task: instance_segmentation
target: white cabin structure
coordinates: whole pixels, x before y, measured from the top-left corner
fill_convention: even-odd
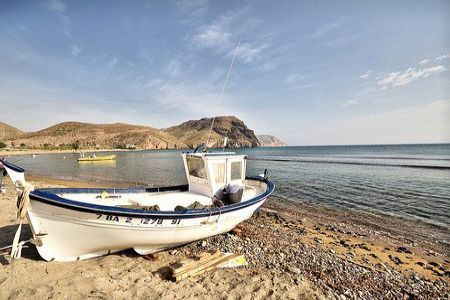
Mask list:
[[[237,185],[245,187],[246,164],[247,156],[236,154],[233,152],[221,152],[213,153],[182,153],[186,175],[189,187],[189,191],[210,197],[213,197],[220,190],[229,185]]]

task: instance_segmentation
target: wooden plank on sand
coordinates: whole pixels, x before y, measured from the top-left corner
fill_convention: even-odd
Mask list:
[[[179,281],[191,276],[199,275],[211,270],[224,266],[228,262],[237,259],[243,255],[237,254],[223,254],[218,250],[212,254],[208,253],[202,253],[199,260],[191,262],[187,262],[178,268],[172,269],[172,277],[175,281]]]

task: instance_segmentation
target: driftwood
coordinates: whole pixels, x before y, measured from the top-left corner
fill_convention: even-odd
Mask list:
[[[227,267],[227,264],[233,261],[237,260],[240,262],[244,261],[246,264],[244,256],[240,254],[223,254],[219,249],[213,252],[205,253],[200,254],[199,259],[194,261],[188,261],[182,262],[176,266],[171,268],[171,276],[172,280],[176,281],[180,281],[188,277],[202,274],[213,269]]]

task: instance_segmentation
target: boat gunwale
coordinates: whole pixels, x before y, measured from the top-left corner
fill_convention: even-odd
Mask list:
[[[58,196],[56,192],[64,193],[65,192],[81,192],[85,191],[93,193],[107,191],[105,192],[126,193],[152,193],[160,191],[170,191],[170,188],[175,188],[172,190],[179,190],[186,187],[186,185],[158,188],[130,188],[126,189],[100,188],[56,188],[36,189],[30,193],[30,199],[45,203],[51,205],[74,210],[92,213],[99,213],[120,216],[167,219],[176,219],[199,218],[219,215],[242,209],[255,204],[263,200],[273,193],[275,186],[273,182],[265,178],[258,176],[253,177],[246,177],[246,180],[254,180],[266,183],[267,187],[265,192],[258,196],[242,202],[231,204],[221,208],[217,207],[213,207],[208,209],[197,210],[171,211],[144,211],[139,209],[135,209],[87,203],[68,199]]]

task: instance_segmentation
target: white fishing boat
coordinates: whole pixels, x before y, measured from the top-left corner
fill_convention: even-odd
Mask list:
[[[274,184],[264,176],[246,177],[246,156],[228,152],[213,153],[196,151],[182,154],[188,184],[174,187],[117,189],[105,188],[57,188],[35,189],[25,181],[24,170],[5,160],[0,160],[18,189],[19,195],[19,216],[27,217],[33,237],[32,241],[43,259],[49,261],[71,261],[91,258],[132,248],[138,253],[143,255],[163,250],[230,231],[238,224],[252,216],[274,190]],[[20,247],[23,243],[18,241],[20,234],[20,228],[13,244],[13,256],[20,256]]]

